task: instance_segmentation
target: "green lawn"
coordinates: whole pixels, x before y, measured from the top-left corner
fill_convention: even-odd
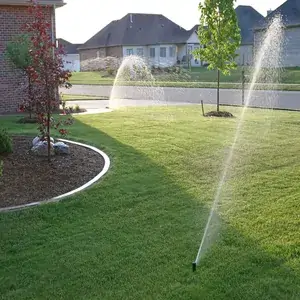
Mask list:
[[[66,101],[70,101],[87,100],[106,100],[109,98],[107,97],[102,96],[84,95],[79,95],[67,94],[63,94],[62,97],[63,100]]]
[[[215,71],[209,70],[206,68],[192,68],[191,72],[187,71],[180,74],[172,73],[166,73],[162,75],[154,75],[155,82],[151,83],[147,83],[139,81],[122,81],[121,79],[115,83],[114,81],[114,77],[108,75],[103,72],[81,72],[73,73],[71,80],[72,84],[110,85],[116,84],[123,85],[143,86],[147,84],[164,87],[187,87],[194,88],[192,87],[207,88],[215,88],[216,86],[217,75]],[[257,89],[271,89],[293,91],[300,91],[300,68],[288,68],[282,70],[279,80],[280,84],[274,87],[274,84],[262,84],[258,85]],[[240,89],[241,87],[241,75],[242,69],[238,68],[237,70],[233,70],[230,76],[221,75],[221,88]],[[245,73],[249,79],[252,71],[251,68],[247,68]]]
[[[131,108],[100,115],[78,116],[75,124],[71,129],[71,138],[85,141],[101,148],[110,156],[112,163],[111,169],[102,181],[84,193],[63,202],[12,213],[0,214],[0,299],[7,299],[167,299],[290,300],[300,300],[299,175],[300,171],[299,148],[299,113],[263,110],[248,110],[222,195],[218,212],[215,216],[218,234],[207,249],[196,272],[192,272],[191,265],[196,255],[223,165],[233,138],[241,110],[233,107],[227,109],[236,115],[237,119],[214,119],[202,117],[199,106],[182,107]],[[14,118],[1,118],[1,126],[9,127],[11,133],[35,135],[35,125],[17,125]]]

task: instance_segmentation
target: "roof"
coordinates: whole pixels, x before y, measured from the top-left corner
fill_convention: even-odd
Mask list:
[[[66,54],[77,54],[79,53],[78,48],[83,44],[73,44],[65,40],[60,38],[61,39],[57,39],[59,45],[62,45],[64,47]]]
[[[21,6],[26,5],[26,6],[30,5],[30,4],[29,0],[0,0],[0,5],[16,5]],[[66,3],[65,4],[64,0],[39,0],[38,3],[38,4],[43,5],[55,5],[58,7],[64,6]]]
[[[164,16],[160,14],[139,14],[131,13],[133,14],[128,14],[119,20],[113,21],[106,26],[78,49],[88,49],[93,48],[115,46],[132,45],[146,45],[175,43],[185,43],[190,36],[190,32],[181,27]]]
[[[242,45],[253,44],[254,42],[254,28],[259,26],[264,23],[265,18],[257,11],[253,8],[254,7],[241,5],[235,9],[238,21],[238,24],[241,31],[241,43]]]
[[[300,1],[298,0],[288,0],[285,2],[275,10],[266,17],[266,23],[268,23],[277,15],[281,15],[285,26],[297,25],[300,24]]]
[[[235,9],[238,21],[238,24],[241,31],[241,44],[244,45],[253,44],[254,42],[254,28],[263,23],[264,21],[264,17],[257,11],[251,6],[240,5]],[[193,31],[198,31],[198,27],[201,25],[195,25],[190,31],[190,35]]]

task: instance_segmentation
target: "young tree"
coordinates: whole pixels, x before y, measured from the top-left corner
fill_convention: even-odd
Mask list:
[[[29,51],[32,47],[29,35],[21,34],[16,36],[13,40],[8,43],[6,49],[5,54],[8,59],[14,66],[16,68],[22,72],[26,77],[28,81],[26,89],[28,94],[27,99],[20,104],[20,111],[28,111],[30,120],[34,111],[34,99],[35,99],[34,95],[33,84],[29,75],[28,68],[32,64],[32,59]]]
[[[200,19],[200,25],[198,31],[199,43],[204,46],[194,51],[194,55],[203,61],[205,61],[209,64],[208,69],[217,70],[217,111],[219,111],[220,97],[220,75],[221,71],[225,75],[229,75],[232,69],[236,68],[235,57],[236,59],[236,51],[240,45],[241,39],[240,31],[234,6],[235,0],[204,0],[204,4],[199,3],[199,9],[201,14]]]
[[[51,128],[58,129],[61,134],[65,135],[67,131],[59,127],[73,123],[70,118],[58,121],[56,122],[53,117],[53,114],[59,106],[58,87],[61,86],[68,86],[68,81],[71,76],[71,72],[64,70],[63,58],[64,52],[62,47],[57,48],[56,43],[53,39],[51,29],[51,24],[47,20],[45,16],[50,7],[43,8],[43,7],[32,1],[32,4],[29,8],[29,12],[32,21],[25,24],[24,28],[24,32],[30,36],[31,44],[32,46],[29,52],[31,59],[31,65],[28,66],[27,71],[31,81],[38,90],[35,103],[35,108],[39,125],[39,129],[41,134],[41,138],[47,141],[48,149],[48,160],[50,163],[51,151],[50,134]],[[49,10],[47,14],[51,14]]]

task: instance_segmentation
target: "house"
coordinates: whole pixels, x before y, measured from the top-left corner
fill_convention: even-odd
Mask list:
[[[80,58],[81,63],[92,59],[111,56],[120,58],[131,55],[137,55],[143,57],[152,66],[161,66],[165,67],[172,66],[178,63],[184,65],[187,61],[187,56],[189,52],[200,46],[197,34],[194,27],[190,30],[186,30],[162,15],[158,14],[128,14],[121,19],[111,22],[79,48]],[[201,62],[192,58],[192,65],[201,65]]]
[[[254,42],[255,51],[258,51],[265,33],[266,28],[273,18],[278,15],[282,15],[282,20],[285,27],[284,32],[283,41],[284,39],[284,46],[281,57],[281,63],[282,67],[295,67],[300,66],[300,0],[288,0],[285,2],[275,10],[269,13],[265,19],[265,22],[263,26],[260,26],[255,29]]]
[[[73,72],[79,72],[80,70],[80,58],[78,48],[79,46],[80,48],[81,44],[73,44],[65,40],[60,38],[61,39],[57,39],[57,43],[58,45],[62,45],[66,53],[66,54],[63,59],[64,63],[64,69]]]
[[[241,45],[237,52],[238,56],[236,61],[238,65],[253,65],[253,55],[254,51],[253,47],[254,43],[254,28],[264,23],[264,16],[262,15],[251,6],[240,5],[235,9],[238,21],[238,24],[241,31]]]
[[[191,66],[203,66],[205,62],[195,58],[191,55],[192,51],[200,47],[200,45],[197,33],[199,24],[188,30],[186,30],[162,15],[154,14],[134,14],[130,13],[119,20],[113,21],[110,23],[79,48],[80,60],[82,64],[92,59],[110,56],[121,58],[131,55],[136,55],[141,56],[152,66],[160,66],[165,67],[172,66],[176,64],[186,65],[189,57]],[[236,11],[239,25],[241,30],[242,38],[242,44],[240,48],[237,52],[238,56],[237,61],[238,65],[247,64],[252,64],[253,58],[253,47],[254,35],[253,28],[258,24],[264,20],[263,16],[250,6],[237,6]]]
[[[23,23],[30,21],[27,8],[30,3],[26,0],[0,0],[0,56],[1,60],[0,61],[0,113],[14,112],[17,110],[18,106],[23,99],[24,91],[24,86],[27,81],[24,75],[16,70],[12,70],[11,66],[5,57],[6,44],[16,35],[20,34]],[[51,30],[53,35],[53,39],[55,42],[55,9],[65,4],[63,0],[41,0],[37,2],[42,5],[50,5],[51,9],[47,13],[47,18],[52,25]]]

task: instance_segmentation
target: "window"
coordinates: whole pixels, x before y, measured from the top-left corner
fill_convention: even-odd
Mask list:
[[[98,49],[97,54],[97,58],[101,57],[100,56],[100,51]]]
[[[166,47],[161,47],[160,50],[160,57],[165,58],[166,56]]]
[[[176,51],[175,47],[174,46],[170,46],[172,47],[169,47],[169,57],[175,57]]]
[[[133,49],[126,49],[126,55],[128,56],[133,55]]]
[[[151,58],[155,58],[155,48],[150,48],[150,56]]]
[[[143,56],[144,55],[143,50],[143,48],[137,48],[137,55],[139,56]]]

